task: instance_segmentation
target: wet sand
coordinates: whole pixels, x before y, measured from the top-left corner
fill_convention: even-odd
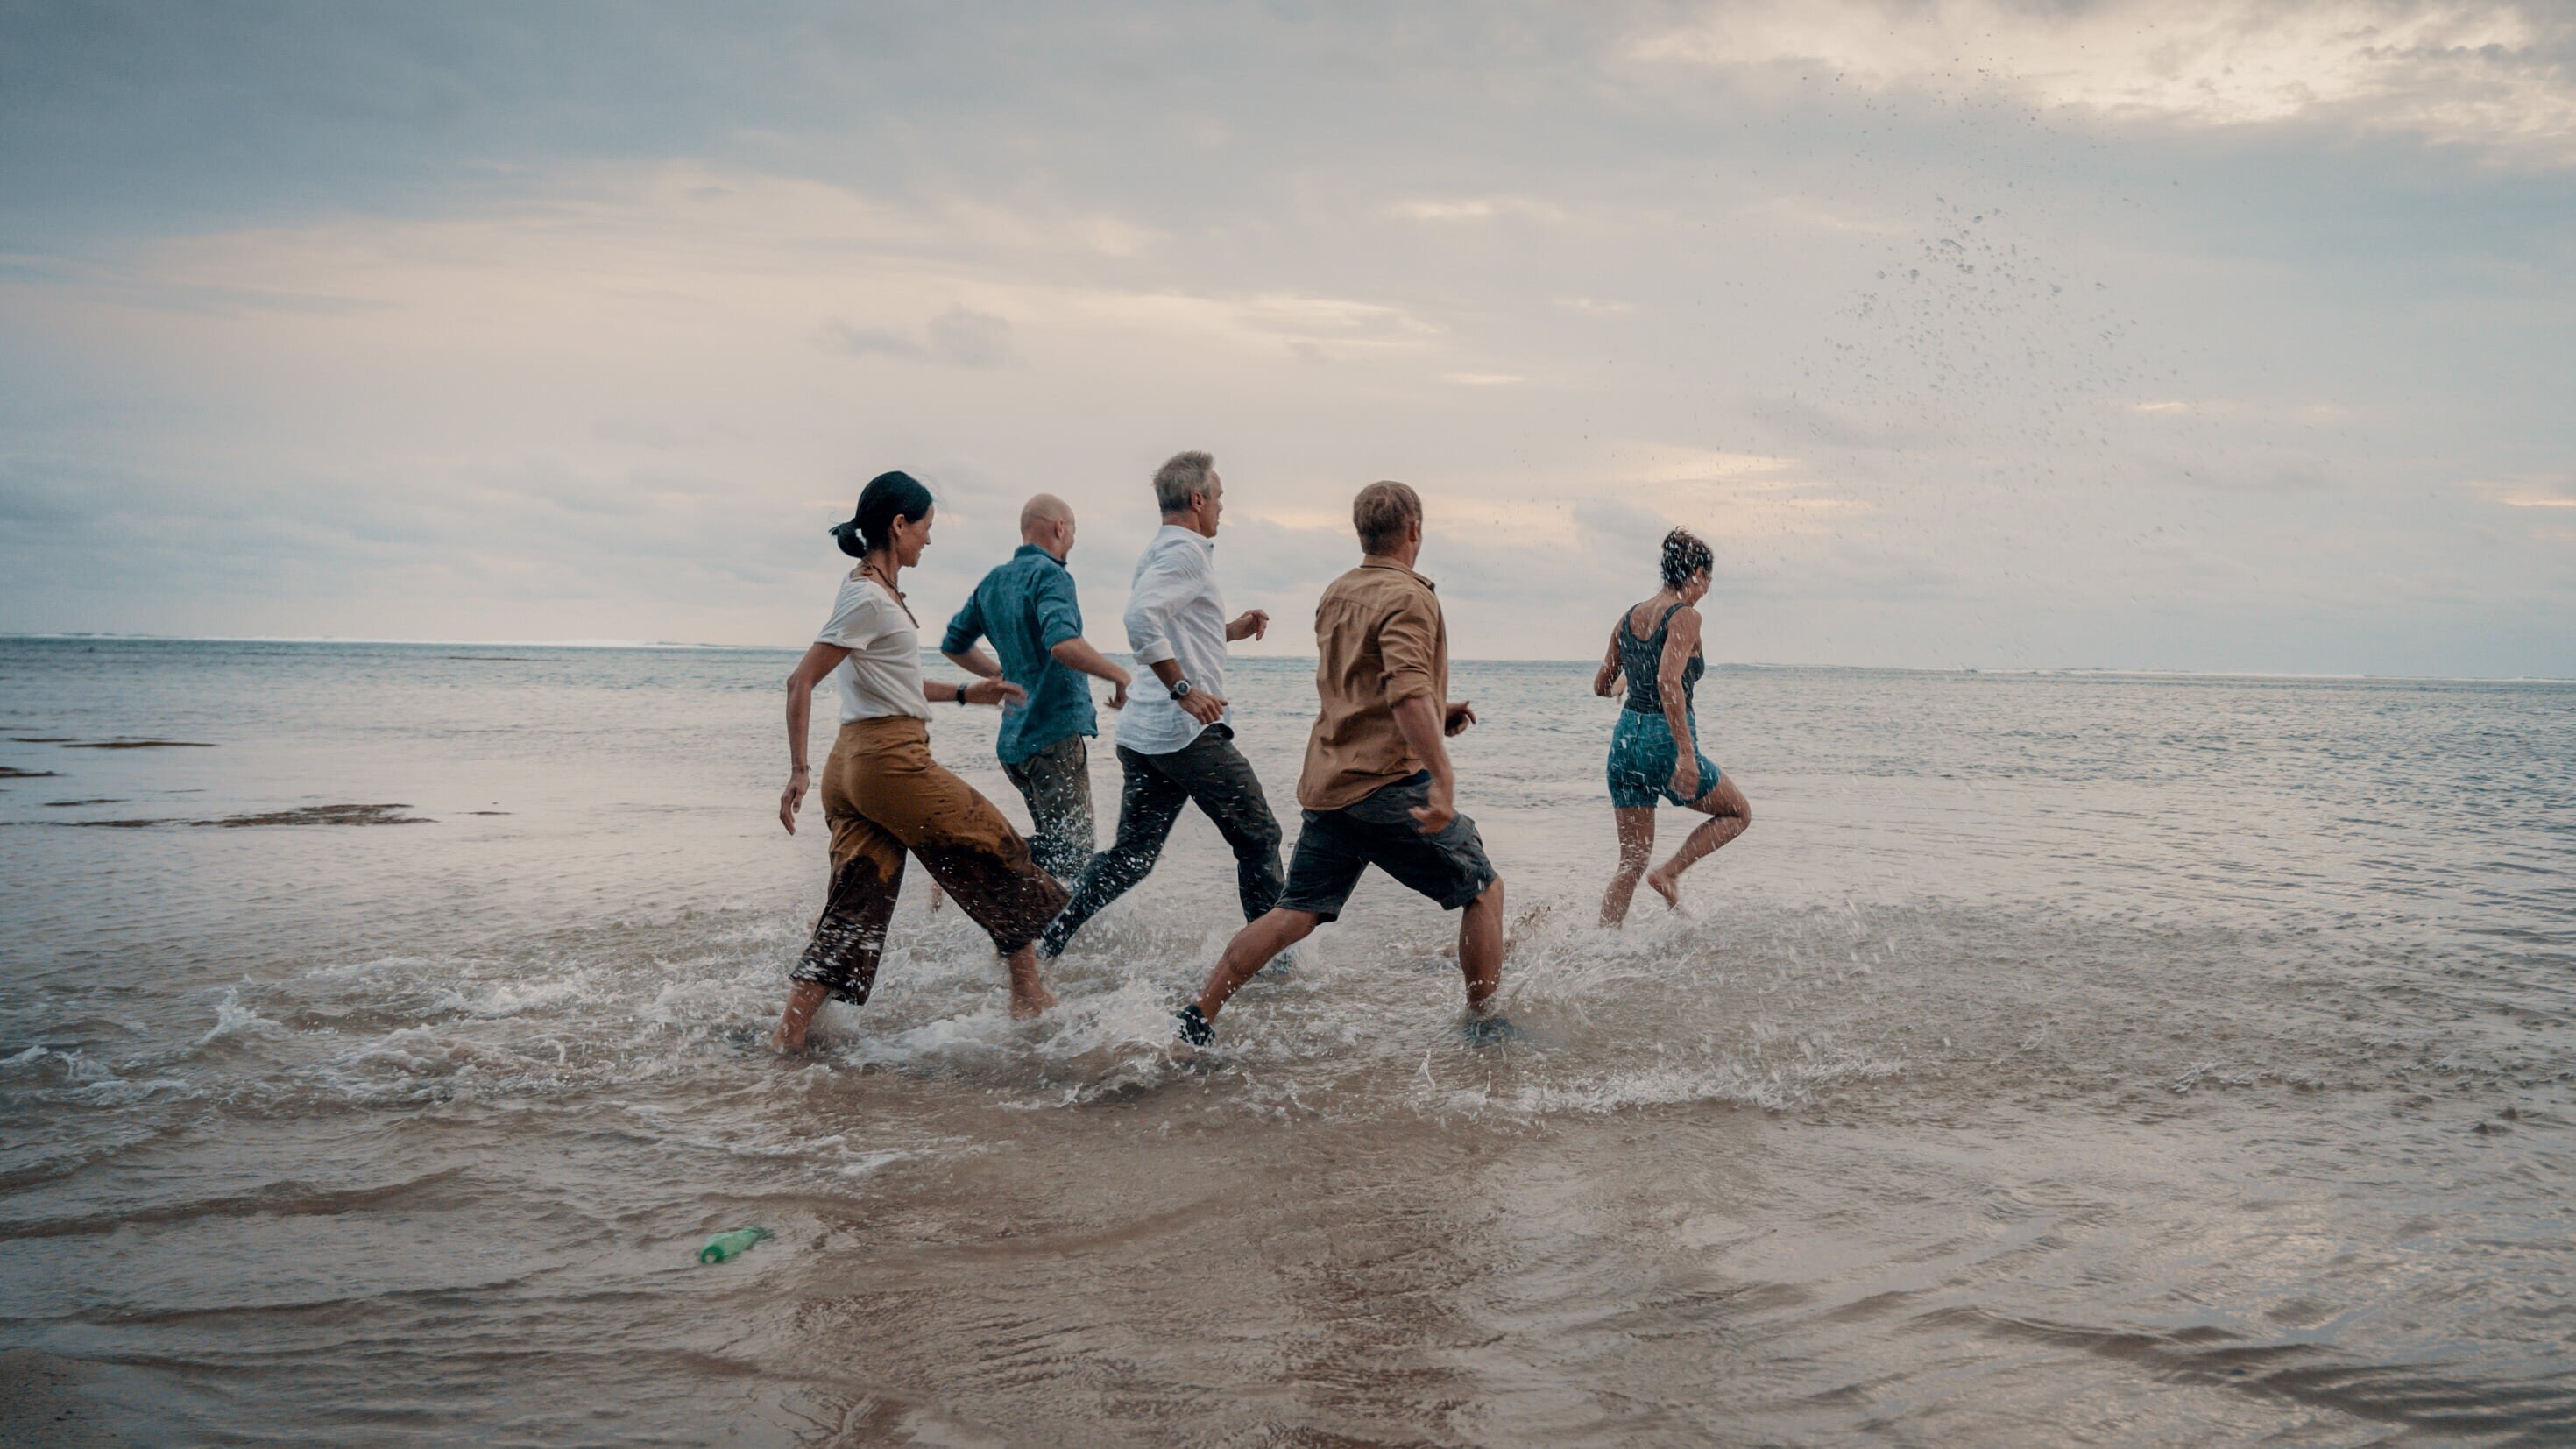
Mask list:
[[[88,1449],[92,1446],[126,1445],[136,1441],[111,1433],[106,1425],[110,1410],[83,1390],[100,1375],[97,1370],[78,1361],[31,1350],[0,1351],[0,1446],[59,1446],[63,1449]]]

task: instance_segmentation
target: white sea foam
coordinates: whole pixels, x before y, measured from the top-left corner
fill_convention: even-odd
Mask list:
[[[217,1007],[215,1025],[197,1039],[197,1045],[201,1047],[232,1038],[247,1036],[274,1036],[286,1034],[287,1028],[279,1022],[262,1016],[241,1002],[239,987],[227,987]]]

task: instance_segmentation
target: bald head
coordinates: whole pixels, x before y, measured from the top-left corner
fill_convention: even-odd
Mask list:
[[[1065,501],[1054,495],[1042,493],[1032,496],[1024,505],[1018,522],[1025,538],[1044,526],[1058,522],[1072,522],[1074,513]]]
[[[1072,509],[1065,501],[1054,495],[1041,493],[1033,496],[1025,503],[1020,515],[1020,526],[1023,542],[1042,548],[1060,561],[1066,558],[1074,541],[1075,521]]]

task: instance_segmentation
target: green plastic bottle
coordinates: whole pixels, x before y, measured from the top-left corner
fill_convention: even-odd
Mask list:
[[[697,1255],[700,1264],[719,1264],[740,1256],[756,1243],[773,1235],[767,1229],[752,1227],[724,1233],[710,1239]]]

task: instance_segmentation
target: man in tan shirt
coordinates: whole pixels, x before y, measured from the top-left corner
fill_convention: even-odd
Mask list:
[[[1214,967],[1197,1000],[1178,1014],[1180,1036],[1197,1046],[1213,1042],[1212,1022],[1230,996],[1276,955],[1334,918],[1371,864],[1450,910],[1463,909],[1458,942],[1473,1039],[1482,1042],[1508,1035],[1509,1025],[1489,1011],[1499,981],[1504,890],[1471,819],[1455,811],[1455,776],[1443,741],[1475,723],[1469,704],[1448,702],[1445,621],[1432,584],[1412,569],[1423,543],[1423,507],[1414,489],[1382,481],[1359,492],[1353,518],[1366,556],[1325,591],[1316,608],[1320,713],[1311,732],[1297,794],[1304,818],[1284,893],[1272,910],[1243,927]]]

